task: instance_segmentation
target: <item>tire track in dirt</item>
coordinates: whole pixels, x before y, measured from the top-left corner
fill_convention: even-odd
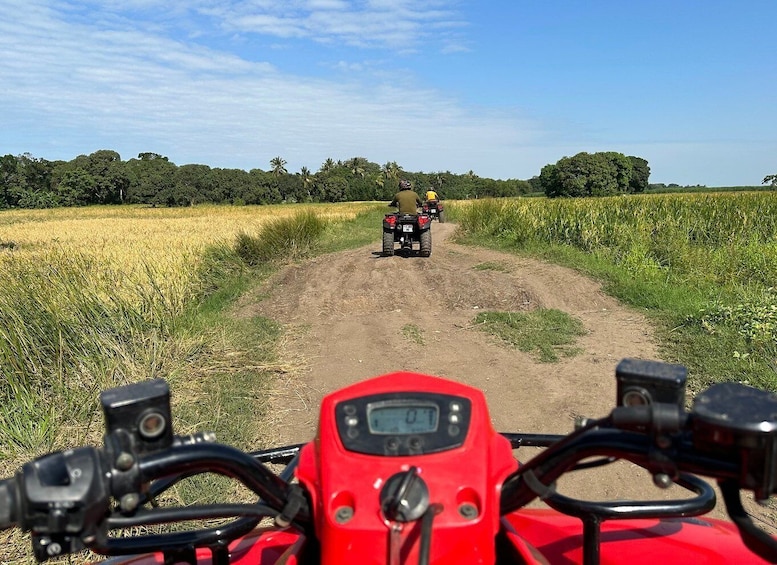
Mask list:
[[[267,438],[269,446],[301,443],[314,437],[321,398],[331,391],[363,379],[398,370],[411,370],[449,378],[480,388],[486,395],[495,429],[507,432],[570,433],[576,416],[601,417],[615,405],[615,366],[624,357],[658,359],[652,328],[644,316],[603,293],[599,284],[568,268],[485,249],[458,245],[450,241],[455,224],[433,224],[433,252],[430,258],[379,257],[380,243],[318,258],[284,268],[257,290],[264,299],[248,296],[239,305],[238,316],[264,315],[286,325],[288,337],[281,355],[298,368],[279,381],[272,395],[274,437]],[[473,326],[473,319],[480,310],[519,311],[555,307],[581,320],[588,334],[577,341],[584,353],[550,364],[537,362],[531,355],[507,347]],[[686,495],[678,486],[664,491],[653,486],[650,475],[628,462],[619,462],[604,469],[574,473],[560,479],[560,491],[588,499],[663,499]],[[408,324],[420,331],[421,343],[402,334]],[[524,447],[515,454],[526,461],[535,451]],[[488,261],[498,265],[500,270],[474,268]],[[715,509],[714,516],[724,517],[722,510]]]

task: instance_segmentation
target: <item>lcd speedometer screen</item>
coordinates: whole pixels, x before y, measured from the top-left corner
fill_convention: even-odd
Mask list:
[[[435,432],[438,426],[439,416],[439,408],[435,403],[409,402],[396,403],[390,402],[369,403],[367,410],[369,429],[372,434],[414,434]]]

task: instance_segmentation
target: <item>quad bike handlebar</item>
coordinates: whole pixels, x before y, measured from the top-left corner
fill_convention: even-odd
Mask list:
[[[215,442],[212,434],[173,435],[167,383],[160,379],[107,391],[100,396],[107,425],[103,447],[81,447],[47,455],[25,464],[13,477],[0,481],[0,529],[15,527],[31,532],[34,555],[41,561],[87,548],[102,555],[127,555],[164,549],[172,555],[199,547],[211,548],[215,556],[219,548],[252,530],[263,519],[271,516],[279,527],[290,527],[313,539],[323,533],[315,514],[322,505],[302,468],[299,484],[291,480],[307,444],[249,453]],[[619,405],[605,418],[585,421],[570,435],[500,434],[500,440],[513,450],[530,444],[547,448],[542,453],[506,473],[498,493],[497,514],[504,516],[540,498],[557,511],[583,520],[587,564],[598,561],[598,527],[603,521],[651,517],[686,517],[707,513],[715,504],[715,492],[698,474],[718,480],[728,512],[748,548],[764,559],[777,562],[777,541],[756,527],[742,508],[740,490],[752,491],[760,502],[777,493],[777,395],[735,383],[717,384],[697,396],[690,411],[683,406],[684,394],[666,391],[667,382],[679,381],[680,367],[625,359],[617,368],[625,383],[619,382]],[[431,385],[425,393],[413,392],[411,406],[401,392],[384,392],[341,400],[336,406],[346,419],[331,423],[334,435],[341,434],[347,450],[358,452],[358,457],[399,458],[446,462],[444,454],[467,448],[466,436],[477,432],[477,401],[438,392]],[[568,498],[555,491],[555,481],[565,473],[618,460],[625,459],[649,471],[659,487],[675,483],[697,494],[693,498],[674,501],[620,502],[590,502]],[[427,553],[434,519],[443,507],[428,496],[433,480],[427,462],[426,476],[420,476],[414,465],[388,479],[381,496],[387,523],[422,521],[421,548]],[[206,472],[230,476],[258,495],[256,503],[160,508],[154,505],[155,498],[182,478]],[[109,532],[123,528],[215,518],[233,518],[227,525],[190,531],[127,537],[110,537]],[[438,430],[446,420],[448,435],[443,439],[422,435],[432,431],[415,421],[416,413],[431,418],[440,405]],[[363,423],[354,423],[363,407],[374,414],[378,444],[371,444]],[[474,495],[458,508],[464,517],[466,507],[486,506]],[[288,464],[280,476],[270,471],[265,463]],[[319,445],[326,442],[322,408]],[[396,431],[398,409],[405,419]],[[336,515],[345,522],[351,519],[346,512]],[[413,442],[422,437],[421,448]],[[390,443],[399,437],[400,446]]]

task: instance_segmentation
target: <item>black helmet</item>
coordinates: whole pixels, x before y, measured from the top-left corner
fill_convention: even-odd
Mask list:
[[[399,182],[399,186],[400,190],[407,190],[411,189],[411,185],[409,181],[407,180],[402,180]]]

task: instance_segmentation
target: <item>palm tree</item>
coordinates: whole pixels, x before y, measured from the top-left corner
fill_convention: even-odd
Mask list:
[[[365,173],[364,165],[365,167],[368,162],[368,159],[361,157],[355,157],[350,159],[346,164],[349,168],[354,176],[360,176],[364,179]]]
[[[321,165],[320,171],[325,173],[331,171],[336,165],[333,159],[331,158],[327,158],[325,162]]]
[[[402,171],[401,167],[395,162],[388,162],[382,167],[382,171],[386,179],[397,179]]]
[[[302,179],[303,185],[307,192],[309,197],[311,193],[310,188],[313,183],[314,178],[311,174],[309,169],[307,167],[303,166],[300,171],[300,174]]]
[[[270,164],[272,168],[272,174],[275,176],[279,176],[289,173],[285,167],[287,163],[284,159],[278,156],[270,160]]]

